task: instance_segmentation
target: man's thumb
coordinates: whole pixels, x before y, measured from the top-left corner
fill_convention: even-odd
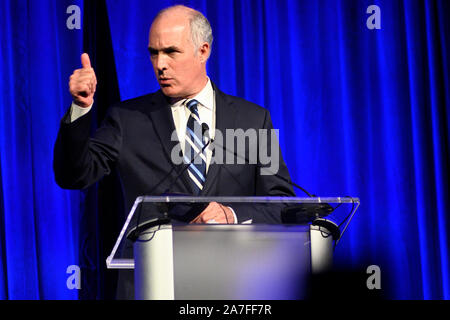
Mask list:
[[[83,53],[81,56],[81,63],[83,68],[91,68],[91,64],[89,56],[87,53]]]

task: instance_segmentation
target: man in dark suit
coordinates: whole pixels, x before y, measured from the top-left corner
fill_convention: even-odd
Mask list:
[[[152,64],[161,89],[157,92],[120,103],[111,107],[102,125],[93,136],[89,137],[92,107],[96,84],[96,78],[87,54],[82,55],[82,68],[75,70],[70,79],[69,86],[74,102],[62,121],[55,148],[54,169],[57,183],[63,188],[78,189],[86,188],[108,174],[115,168],[119,171],[126,202],[126,208],[130,209],[137,196],[150,193],[158,195],[167,190],[184,165],[180,165],[167,177],[174,165],[170,155],[177,142],[172,139],[173,133],[186,127],[187,116],[181,116],[184,107],[183,102],[195,98],[199,99],[199,115],[210,123],[209,128],[224,132],[228,129],[273,129],[269,112],[265,109],[242,99],[224,94],[207,77],[206,64],[211,49],[212,37],[209,23],[201,13],[183,6],[175,6],[164,10],[157,16],[150,29],[149,48]],[[295,196],[291,186],[275,175],[262,175],[260,171],[262,166],[259,159],[256,164],[229,164],[207,163],[206,179],[198,195],[221,196],[249,196],[266,195]],[[252,216],[245,212],[233,212],[229,207],[213,203],[194,222],[206,222],[213,220],[218,223],[242,222],[251,219],[255,222],[280,222],[279,216],[271,214]],[[192,182],[187,169],[169,191],[193,194]],[[290,180],[287,169],[279,152],[277,175]],[[179,134],[180,142],[184,134]]]
[[[235,153],[235,163],[214,163],[212,144],[205,149],[200,166],[191,166],[176,179],[186,165],[173,163],[173,151],[177,144],[176,137],[186,155],[186,147],[196,138],[185,134],[195,122],[206,123],[211,132],[219,131],[225,134],[226,129],[258,130],[262,129],[273,130],[269,112],[265,109],[240,98],[223,94],[207,76],[206,65],[211,50],[212,34],[209,23],[201,13],[183,6],[174,6],[160,12],[153,22],[149,33],[149,50],[154,71],[160,86],[159,91],[120,103],[111,107],[100,128],[90,138],[91,111],[97,81],[87,53],[81,56],[82,68],[75,70],[70,79],[69,87],[73,100],[72,106],[63,119],[55,146],[54,167],[56,181],[62,188],[79,189],[88,187],[116,168],[119,172],[126,203],[125,207],[128,212],[137,197],[141,195],[158,195],[168,190],[185,194],[215,196],[295,196],[291,186],[286,180],[290,181],[289,174],[280,152],[276,153],[277,175],[260,173],[264,166],[259,158],[253,163],[239,164]],[[246,221],[270,223],[281,223],[280,212],[263,208],[254,210],[213,202],[191,222],[196,223],[240,223]],[[247,159],[253,154],[248,149],[242,156]],[[226,148],[218,145],[213,148]]]

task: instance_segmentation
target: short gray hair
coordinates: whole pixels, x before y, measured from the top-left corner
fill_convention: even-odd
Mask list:
[[[156,16],[155,20],[164,13],[176,8],[184,8],[188,10],[190,16],[189,20],[190,24],[192,41],[195,47],[198,48],[203,44],[201,43],[207,42],[211,49],[213,40],[212,29],[210,24],[207,18],[200,12],[194,9],[187,7],[183,5],[174,5],[161,10]]]
[[[193,42],[196,47],[200,47],[201,43],[207,42],[211,48],[213,40],[212,29],[210,24],[206,17],[199,11],[194,11],[190,19],[191,34]]]

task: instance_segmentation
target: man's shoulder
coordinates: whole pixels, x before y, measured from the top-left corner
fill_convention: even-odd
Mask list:
[[[264,107],[241,97],[236,96],[228,94],[225,93],[220,91],[220,96],[228,102],[232,104],[237,107],[237,109],[242,111],[243,112],[253,114],[264,114],[268,113],[268,110]]]
[[[155,93],[150,93],[136,97],[124,100],[116,103],[111,106],[113,108],[126,109],[131,110],[138,109],[144,106],[148,106],[151,105],[154,98],[157,93],[158,92],[153,92]]]
[[[145,113],[151,112],[155,108],[159,108],[163,106],[160,104],[155,104],[155,101],[158,101],[159,91],[151,93],[128,99],[112,104],[109,108],[109,113],[115,115],[122,117],[133,114],[137,112],[140,113],[144,112]]]

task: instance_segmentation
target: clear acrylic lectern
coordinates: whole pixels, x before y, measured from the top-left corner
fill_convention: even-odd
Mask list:
[[[302,299],[307,279],[311,273],[318,273],[328,270],[332,266],[333,249],[345,231],[360,203],[358,198],[346,197],[309,198],[291,197],[196,197],[171,195],[167,196],[143,196],[136,199],[109,257],[105,260],[109,269],[134,269],[135,299]],[[234,224],[188,224],[211,202],[217,202],[232,208],[238,216],[249,212],[253,218]]]

